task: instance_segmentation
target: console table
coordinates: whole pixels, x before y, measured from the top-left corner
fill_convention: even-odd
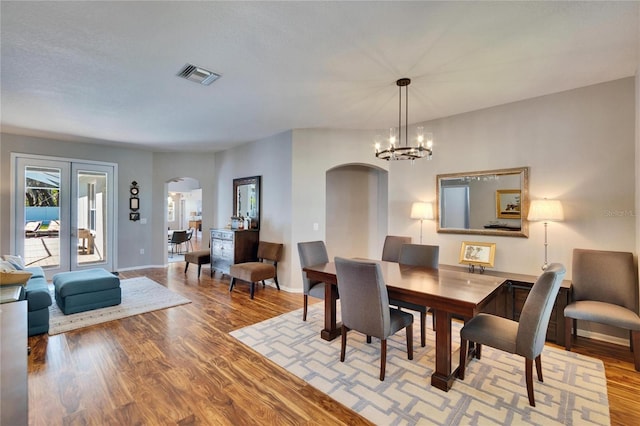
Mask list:
[[[28,425],[28,401],[27,378],[28,351],[27,316],[27,301],[23,301],[0,304],[0,396],[0,425]]]

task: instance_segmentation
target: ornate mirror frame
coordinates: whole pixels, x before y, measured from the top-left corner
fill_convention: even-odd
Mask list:
[[[515,168],[446,174],[437,175],[436,184],[436,211],[437,233],[445,233],[487,235],[518,237],[528,238],[528,222],[526,218],[529,207],[529,167],[519,167]],[[453,210],[453,214],[446,213]],[[445,194],[454,194],[449,197]],[[447,222],[455,224],[450,226]]]
[[[240,217],[251,217],[251,229],[260,230],[261,181],[261,176],[254,176],[252,177],[238,178],[233,180],[233,216]]]

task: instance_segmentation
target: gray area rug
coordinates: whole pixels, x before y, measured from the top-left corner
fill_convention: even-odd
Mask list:
[[[603,364],[600,360],[545,346],[542,357],[544,383],[538,382],[534,371],[534,384],[536,407],[529,407],[524,377],[524,359],[486,346],[482,350],[482,360],[472,360],[467,369],[464,382],[457,379],[449,393],[431,387],[430,379],[435,363],[435,337],[429,323],[427,327],[427,347],[419,347],[419,327],[414,342],[414,360],[406,359],[406,336],[402,331],[388,340],[388,353],[385,382],[379,382],[380,342],[376,339],[367,345],[364,336],[356,332],[349,333],[345,363],[339,361],[340,337],[329,343],[320,338],[320,331],[323,327],[323,303],[309,306],[308,321],[303,323],[301,309],[248,327],[233,331],[232,336],[323,392],[377,424],[386,425],[491,425],[495,424],[556,425],[610,425],[606,380]],[[454,348],[459,347],[459,324],[454,322],[453,337]],[[414,315],[414,330],[419,324],[419,315]]]
[[[122,301],[120,305],[67,315],[62,313],[55,302],[54,289],[52,285],[50,287],[53,303],[50,307],[49,335],[53,335],[89,326],[174,306],[190,303],[190,300],[174,292],[146,277],[139,277],[121,280]]]

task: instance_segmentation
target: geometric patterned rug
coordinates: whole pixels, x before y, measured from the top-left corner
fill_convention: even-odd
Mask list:
[[[319,338],[323,324],[323,303],[309,305],[307,322],[303,322],[301,309],[231,332],[232,336],[319,390],[373,422],[382,425],[492,425],[496,424],[533,425],[610,425],[606,380],[603,364],[600,360],[546,346],[542,352],[543,383],[539,382],[534,370],[534,387],[536,407],[529,406],[524,377],[524,358],[483,346],[481,360],[474,359],[468,364],[464,381],[456,380],[448,393],[431,386],[430,379],[435,363],[434,335],[431,324],[427,324],[427,345],[423,349],[419,344],[419,315],[414,315],[414,360],[408,360],[406,354],[406,339],[403,330],[388,340],[386,376],[382,383],[379,379],[380,342],[375,338],[367,345],[364,334],[349,332],[345,362],[339,362],[340,337],[328,342]],[[454,350],[458,350],[460,324],[454,321],[452,336]],[[456,365],[458,357],[456,352],[453,359]]]
[[[127,317],[192,302],[190,300],[174,292],[146,277],[137,277],[120,281],[121,293],[121,304],[114,306],[66,315],[59,309],[55,301],[54,286],[50,285],[50,291],[53,302],[49,309],[50,317],[48,334],[53,335]]]

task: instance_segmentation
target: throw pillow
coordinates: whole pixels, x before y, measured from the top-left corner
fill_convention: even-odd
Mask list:
[[[24,261],[21,256],[9,255],[4,255],[3,258],[6,262],[7,261],[13,265],[16,270],[24,270],[25,266]]]

